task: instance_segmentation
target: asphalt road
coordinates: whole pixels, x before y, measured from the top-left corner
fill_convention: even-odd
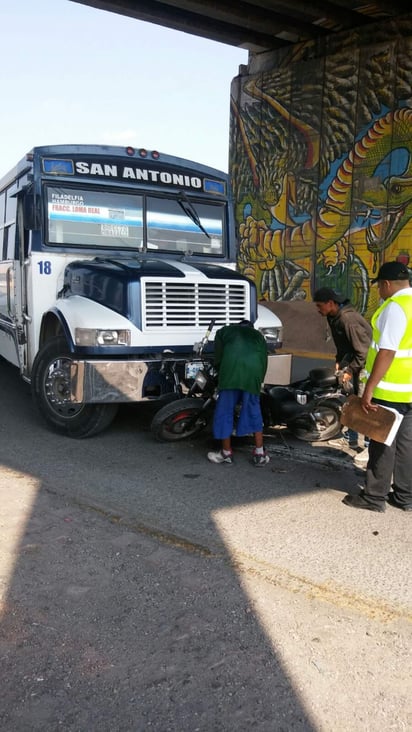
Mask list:
[[[0,729],[4,730],[149,730],[163,731],[226,730],[343,730],[404,730],[412,728],[410,660],[412,607],[410,515],[389,507],[384,515],[352,510],[341,503],[345,491],[356,491],[363,475],[355,473],[350,456],[323,445],[310,446],[292,439],[282,430],[265,439],[272,463],[258,470],[249,462],[251,447],[247,439],[236,442],[236,462],[231,466],[210,465],[204,456],[214,443],[209,433],[192,442],[173,445],[155,444],[149,431],[150,409],[141,406],[125,407],[107,432],[89,441],[70,440],[50,432],[33,409],[28,388],[9,365],[0,362],[0,465],[1,515],[0,564],[2,608]]]

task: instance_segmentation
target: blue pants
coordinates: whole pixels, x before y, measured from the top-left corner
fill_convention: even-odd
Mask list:
[[[353,443],[351,442],[355,443],[358,441],[359,433],[354,430],[350,428],[348,428],[345,434],[347,441]],[[369,444],[369,437],[365,436],[364,437],[364,445],[366,448]]]
[[[253,433],[263,431],[263,422],[260,404],[260,397],[241,390],[220,390],[214,414],[213,427],[213,434],[216,439],[225,439],[231,436],[234,426],[234,415],[236,407],[240,404],[240,412],[236,427],[236,432],[237,436],[247,435]]]

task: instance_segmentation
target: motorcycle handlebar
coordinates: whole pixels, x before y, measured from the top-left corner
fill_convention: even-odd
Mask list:
[[[211,319],[208,325],[205,335],[199,343],[194,344],[194,352],[199,356],[201,355],[210,337],[212,331],[215,324],[215,319]]]

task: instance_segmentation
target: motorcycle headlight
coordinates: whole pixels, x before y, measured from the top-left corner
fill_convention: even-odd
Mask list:
[[[203,390],[206,385],[207,381],[207,379],[205,375],[202,370],[199,370],[196,375],[194,379],[195,383],[201,388],[202,388]]]
[[[77,346],[129,346],[131,339],[131,332],[128,330],[97,329],[75,328],[75,341]]]
[[[263,336],[264,336],[269,350],[273,350],[282,346],[283,336],[283,326],[277,327],[263,327],[259,329]]]

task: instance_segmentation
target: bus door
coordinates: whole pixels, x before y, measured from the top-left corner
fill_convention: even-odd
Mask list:
[[[22,202],[15,197],[9,196],[7,202],[6,224],[3,230],[3,238],[0,265],[0,355],[11,363],[19,367],[21,372],[25,370],[26,352],[26,322],[24,318],[25,308],[25,285],[24,281],[25,239],[28,239],[28,232],[24,232],[22,221]]]

